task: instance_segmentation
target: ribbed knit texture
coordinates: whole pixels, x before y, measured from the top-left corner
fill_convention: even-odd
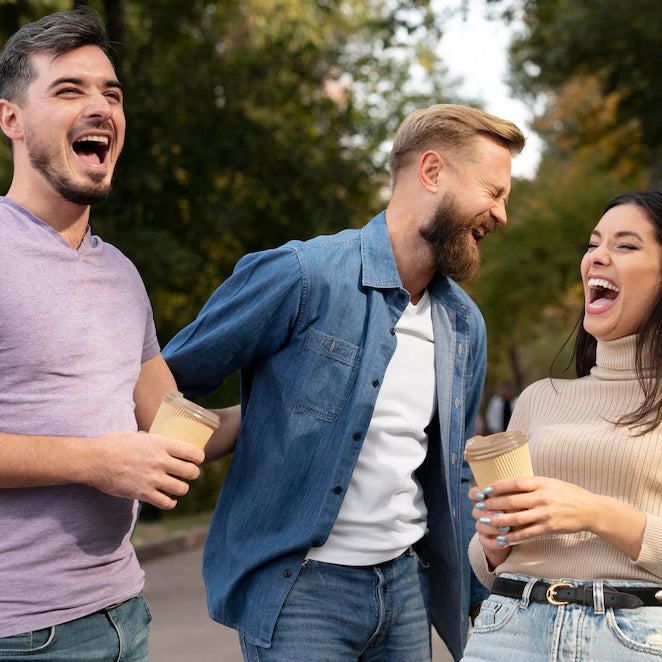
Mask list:
[[[610,496],[648,515],[641,553],[636,561],[590,532],[548,535],[512,547],[509,557],[493,573],[489,572],[483,550],[475,535],[469,549],[471,563],[480,581],[489,587],[498,573],[508,572],[553,579],[568,578],[580,580],[623,579],[660,582],[662,578],[662,433],[660,427],[642,436],[632,436],[627,428],[613,423],[623,414],[633,411],[644,400],[634,369],[636,335],[598,344],[596,365],[587,377],[570,380],[542,380],[533,384],[521,394],[508,428],[527,431],[535,474],[571,482],[595,493]]]

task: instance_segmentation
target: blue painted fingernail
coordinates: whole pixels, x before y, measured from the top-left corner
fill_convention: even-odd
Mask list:
[[[490,525],[491,521],[491,518],[486,516],[484,517],[479,518],[479,522],[486,525]]]
[[[495,512],[495,515],[503,515],[506,513],[502,511],[497,511],[499,512]]]
[[[480,501],[484,500],[485,499],[485,495],[484,493],[479,491],[479,492],[476,493],[475,498]]]
[[[493,490],[493,488],[492,486],[488,486],[483,489],[482,490],[483,493],[487,495],[492,494]]]
[[[506,543],[507,541],[506,535],[497,535],[496,538],[497,542],[502,543],[500,542]]]
[[[506,533],[510,531],[510,527],[508,526],[503,526],[498,528],[498,530],[503,533]]]
[[[507,542],[505,541],[499,540],[498,539],[497,544],[499,547],[503,547],[507,546]]]
[[[486,505],[484,502],[477,502],[474,507],[477,509],[485,509]]]

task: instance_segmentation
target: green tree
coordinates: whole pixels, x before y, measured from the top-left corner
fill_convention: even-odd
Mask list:
[[[640,125],[642,144],[641,160],[649,166],[649,187],[662,187],[662,117],[658,110],[662,102],[662,88],[659,67],[662,56],[662,14],[658,0],[517,0],[508,3],[507,14],[520,16],[524,27],[520,36],[513,41],[511,51],[514,79],[520,92],[533,94],[555,92],[564,86],[570,79],[589,75],[597,77],[603,97],[615,95],[617,100],[612,129],[635,122]],[[504,0],[487,0],[502,4]],[[584,134],[585,141],[591,137]]]

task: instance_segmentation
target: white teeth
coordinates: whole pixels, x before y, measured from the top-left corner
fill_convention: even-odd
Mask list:
[[[85,136],[77,140],[76,142],[96,142],[102,144],[107,145],[109,142],[108,138],[104,136],[91,135]]]
[[[619,293],[619,288],[611,282],[604,279],[598,278],[590,278],[588,281],[588,286],[592,288],[600,287],[604,289],[609,289]]]

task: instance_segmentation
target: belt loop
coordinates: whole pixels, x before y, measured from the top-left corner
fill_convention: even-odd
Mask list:
[[[594,614],[601,615],[605,613],[604,592],[604,584],[602,580],[598,580],[593,583],[593,594]]]
[[[535,584],[541,579],[537,578],[531,578],[527,583],[523,590],[521,599],[519,605],[519,609],[527,609],[529,605],[531,593]]]

